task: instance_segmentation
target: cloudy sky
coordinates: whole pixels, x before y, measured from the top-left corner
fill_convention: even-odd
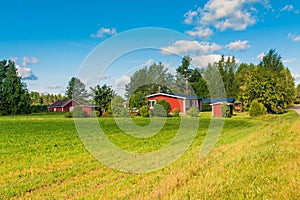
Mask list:
[[[211,0],[207,1],[197,0],[150,0],[132,0],[128,1],[120,0],[101,1],[91,0],[86,1],[30,0],[12,0],[1,2],[0,22],[1,26],[0,37],[0,59],[12,59],[17,65],[19,73],[27,84],[30,91],[57,93],[64,93],[71,76],[77,76],[81,68],[95,48],[105,48],[102,44],[108,41],[114,47],[107,47],[102,53],[97,61],[99,66],[105,63],[106,70],[96,75],[101,83],[123,86],[129,80],[129,76],[137,69],[155,62],[163,62],[171,72],[180,64],[180,56],[189,55],[193,58],[193,67],[206,67],[208,63],[218,60],[222,54],[226,56],[234,56],[239,63],[244,62],[258,64],[264,53],[273,48],[281,55],[285,66],[289,67],[296,79],[296,83],[300,83],[300,2],[296,0]],[[133,43],[140,44],[145,40],[154,41],[153,49],[148,48],[131,51],[121,55],[116,59],[117,49]],[[137,37],[134,32],[123,39],[128,42],[121,42],[115,38],[129,30],[144,27],[155,27],[167,29],[167,34],[143,31]],[[109,62],[104,61],[104,58],[115,58]],[[175,37],[171,31],[176,31]]]

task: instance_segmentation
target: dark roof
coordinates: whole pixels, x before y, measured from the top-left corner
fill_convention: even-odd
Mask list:
[[[223,102],[232,103],[236,100],[233,98],[205,98],[207,99],[202,99],[202,102],[205,103],[214,103]]]
[[[58,100],[53,103],[49,106],[49,108],[64,107],[70,102],[73,101],[76,103],[75,101],[71,99],[66,99],[68,100]]]
[[[187,99],[201,99],[201,97],[197,96],[188,95],[184,94],[177,94],[161,93],[154,93],[156,94],[152,94],[147,96],[148,98],[150,97],[157,96],[161,96],[159,95],[163,96],[167,96],[176,98]]]

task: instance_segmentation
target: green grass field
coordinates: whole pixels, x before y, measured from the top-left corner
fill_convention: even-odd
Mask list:
[[[201,118],[197,135],[188,151],[179,159],[170,165],[158,171],[136,174],[122,172],[106,167],[87,152],[76,131],[73,119],[64,118],[63,115],[38,115],[7,117],[0,117],[0,199],[160,199],[300,199],[300,119],[294,111],[290,111],[282,115],[268,115],[256,118],[251,118],[245,113],[226,119],[223,132],[215,148],[205,158],[199,158],[199,151],[209,125],[210,120],[209,113],[204,113]],[[109,138],[117,145],[127,150],[135,152],[146,152],[161,148],[173,137],[178,126],[179,118],[168,118],[165,126],[160,133],[148,139],[139,139],[127,136],[120,131],[112,118],[100,118],[99,121]],[[134,118],[135,122],[140,125],[148,124],[150,119]]]

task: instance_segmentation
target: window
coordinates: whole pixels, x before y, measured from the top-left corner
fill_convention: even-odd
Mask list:
[[[148,103],[149,107],[152,108],[153,108],[156,102],[156,100],[149,100]]]

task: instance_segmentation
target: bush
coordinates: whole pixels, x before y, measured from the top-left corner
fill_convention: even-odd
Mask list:
[[[75,106],[72,112],[73,113],[73,117],[80,118],[88,117],[87,116],[87,115],[85,111],[83,110],[82,109],[80,106],[76,106],[76,108]]]
[[[94,110],[90,113],[90,117],[99,117],[100,116],[100,112],[98,110]]]
[[[264,115],[267,113],[267,108],[261,103],[256,100],[253,100],[250,105],[249,111],[249,115],[251,116],[255,116]]]
[[[166,111],[162,105],[156,103],[154,107],[154,109],[151,113],[151,116],[162,117],[166,117],[168,113]]]
[[[175,108],[172,112],[172,116],[175,117],[179,117],[180,116],[179,113],[180,115],[180,110],[177,108]]]
[[[231,117],[230,108],[226,102],[224,102],[221,107],[221,110],[223,117]]]
[[[139,114],[143,117],[149,117],[149,107],[147,106],[142,106],[139,111]]]
[[[67,118],[73,118],[73,113],[71,112],[66,112],[64,116]]]
[[[170,112],[171,108],[170,103],[166,101],[163,99],[162,100],[158,100],[157,99],[156,104],[162,105],[164,109],[167,114]]]
[[[212,111],[212,106],[209,104],[202,104],[202,110],[203,112],[208,111]]]
[[[192,107],[188,110],[187,114],[192,117],[198,117],[199,115],[199,111],[197,107]]]

